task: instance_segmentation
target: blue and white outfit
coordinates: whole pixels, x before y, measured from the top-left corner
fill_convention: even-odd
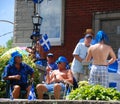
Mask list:
[[[19,56],[20,57],[22,58],[22,55],[21,55],[18,51],[14,52],[10,55],[12,56],[10,60],[8,65],[4,68],[3,77],[4,78],[8,77],[9,76],[20,75],[21,76],[20,80],[17,80],[13,79],[15,80],[10,80],[10,83],[12,87],[12,90],[14,85],[18,85],[22,88],[21,89],[25,90],[28,86],[28,82],[27,84],[28,79],[28,75],[32,75],[34,73],[34,69],[32,68],[28,65],[22,62],[20,64],[20,70],[17,70],[16,66],[15,68],[15,57]]]
[[[76,81],[82,80],[78,77],[80,77],[79,74],[84,74],[84,71],[82,63],[75,58],[74,58],[72,62],[71,68],[72,70],[73,76],[75,77]],[[87,54],[88,48],[85,44],[86,43],[81,43],[79,42],[76,46],[74,51],[73,54],[74,55],[79,55],[80,58],[85,59],[85,58]],[[78,74],[78,75],[77,76],[77,74]]]
[[[20,67],[21,67],[19,71],[18,71],[14,65],[10,65],[10,64],[7,65],[4,70],[3,77],[4,78],[8,76],[16,75],[20,75],[21,76],[20,80],[10,80],[10,84],[13,86],[16,85],[20,85],[21,87],[21,89],[25,90],[28,86],[28,82],[27,84],[28,79],[28,75],[32,75],[34,73],[34,69],[31,68],[31,67],[24,63],[21,63]]]
[[[109,76],[108,75],[108,66],[100,65],[92,65],[91,68],[90,72],[89,83],[93,85],[99,84],[100,85],[104,85],[102,86],[108,87]]]
[[[53,70],[51,71],[56,70],[58,69],[58,68],[57,64],[54,62],[47,65]]]

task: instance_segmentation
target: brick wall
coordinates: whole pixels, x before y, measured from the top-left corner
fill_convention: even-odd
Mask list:
[[[101,12],[112,11],[112,12],[116,11],[120,11],[120,1],[118,0],[66,0],[65,3],[65,32],[64,45],[61,47],[53,47],[51,51],[52,51],[56,54],[57,58],[59,55],[63,55],[67,57],[70,62],[71,62],[73,58],[72,53],[76,45],[80,38],[84,37],[84,34],[83,34],[86,28],[92,28],[92,24],[93,14],[95,12]],[[55,49],[55,53],[54,51]]]
[[[55,46],[49,51],[52,52],[56,55],[56,58],[60,56],[61,55],[63,55],[67,57],[69,62],[71,62],[73,58],[72,53],[76,45],[80,38],[84,37],[84,34],[83,34],[87,27],[88,28],[92,28],[93,19],[93,13],[98,12],[120,12],[120,0],[65,0],[65,18],[64,35],[64,44],[61,46]],[[28,1],[28,3],[24,4],[23,2],[27,1],[27,0],[16,0],[17,6],[15,14],[16,16],[15,21],[17,25],[15,27],[15,33],[17,37],[18,37],[22,36],[22,35],[19,34],[23,34],[23,38],[23,43],[26,42],[26,39],[29,40],[30,43],[32,41],[29,39],[30,35],[32,32],[32,23],[31,23],[25,27],[24,27],[27,20],[31,21],[31,17],[27,18],[28,17],[23,18],[22,13],[23,11],[25,15],[29,10],[29,14],[31,10],[31,14],[28,16],[32,16],[33,10],[33,4],[32,0],[28,0]],[[30,30],[29,32],[23,31],[20,30],[25,28],[27,28],[27,31]],[[15,43],[18,39],[17,40],[15,36],[14,41]],[[28,11],[27,7],[31,7]],[[23,23],[20,22],[22,21]],[[21,6],[23,7],[20,7]]]

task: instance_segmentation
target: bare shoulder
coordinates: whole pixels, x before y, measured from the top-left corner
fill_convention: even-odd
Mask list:
[[[97,47],[97,44],[93,45],[92,44],[89,48],[89,50],[93,49],[93,48]]]
[[[66,71],[71,72],[72,72],[70,68],[69,70]]]
[[[105,45],[106,47],[104,48],[108,48],[106,49],[112,50],[112,47],[109,45]]]
[[[72,73],[71,69],[70,69],[66,71],[68,72],[66,73]]]
[[[54,70],[53,69],[52,74],[54,74],[58,73],[58,70]]]

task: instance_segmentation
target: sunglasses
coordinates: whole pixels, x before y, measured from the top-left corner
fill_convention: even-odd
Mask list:
[[[59,62],[56,64],[61,64],[61,62]]]
[[[86,37],[86,39],[92,39],[92,36],[88,36],[90,37]]]

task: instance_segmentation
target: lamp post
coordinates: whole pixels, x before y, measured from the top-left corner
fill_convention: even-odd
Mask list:
[[[32,39],[32,47],[35,46],[36,42],[41,38],[40,29],[40,27],[42,23],[42,17],[38,15],[40,14],[36,13],[34,14],[36,15],[32,16],[33,27],[33,31],[32,34],[30,38]]]

